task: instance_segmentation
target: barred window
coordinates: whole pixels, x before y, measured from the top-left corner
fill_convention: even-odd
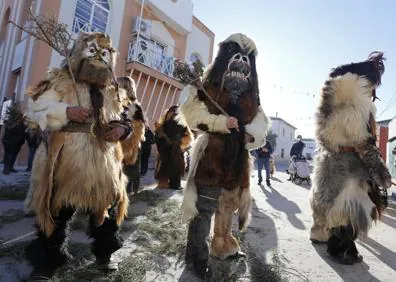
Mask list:
[[[77,0],[77,4],[75,14],[73,25],[73,33],[78,34],[80,31],[91,32],[95,31],[100,32],[106,32],[110,13],[110,8],[109,1],[105,0]]]

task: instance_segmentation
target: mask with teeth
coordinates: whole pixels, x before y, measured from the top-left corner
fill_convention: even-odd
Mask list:
[[[239,52],[232,56],[229,62],[227,69],[224,73],[222,82],[222,86],[230,92],[231,103],[236,103],[236,102],[241,94],[249,90],[250,86],[250,81],[249,81],[251,73],[250,61],[248,56]]]
[[[245,35],[237,33],[230,36],[219,44],[219,51],[213,64],[208,69],[205,76],[205,83],[219,87],[222,90],[226,90],[229,94],[231,104],[236,104],[239,98],[245,93],[249,93],[258,97],[258,84],[255,61],[257,52],[254,42]]]

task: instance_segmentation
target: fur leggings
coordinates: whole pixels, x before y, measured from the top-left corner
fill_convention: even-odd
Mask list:
[[[330,231],[330,237],[327,243],[327,251],[333,258],[337,259],[339,263],[348,265],[362,261],[362,256],[358,252],[355,242],[354,242],[358,235],[355,233],[351,224],[344,226],[340,226],[336,228],[332,228]]]
[[[208,239],[210,232],[212,217],[218,207],[218,199],[222,190],[220,187],[210,187],[198,186],[198,199],[196,204],[199,214],[190,222],[188,232],[185,262],[188,264],[193,263],[195,267],[198,264],[207,264],[209,257],[209,250]]]
[[[67,250],[67,246],[68,228],[70,220],[76,211],[72,208],[66,207],[60,211],[58,216],[54,220],[56,224],[56,227],[53,233],[48,237],[40,230],[38,230],[38,238],[31,243],[26,250],[27,256],[34,266],[36,272],[46,268],[46,271],[50,276],[57,268],[65,263],[71,257]],[[118,233],[119,228],[116,223],[114,209],[109,210],[109,218],[106,218],[103,224],[99,226],[96,225],[97,220],[92,214],[89,219],[89,234],[94,240],[92,244],[92,250],[98,261],[102,261],[110,258],[111,254],[122,247],[122,240]]]

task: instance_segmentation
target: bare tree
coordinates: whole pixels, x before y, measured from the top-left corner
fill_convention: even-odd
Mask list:
[[[175,61],[175,69],[173,74],[174,78],[175,78],[185,85],[190,85],[197,88],[197,89],[202,91],[211,103],[224,115],[228,117],[229,115],[212,97],[208,94],[203,85],[203,79],[204,67],[201,61],[197,60],[190,65],[187,63],[179,61]]]
[[[58,22],[58,17],[53,13],[47,16],[41,15],[36,15],[33,11],[31,6],[29,9],[29,18],[27,22],[22,26],[17,23],[13,21],[8,22],[12,24],[23,31],[37,39],[45,43],[62,56],[66,58],[68,66],[68,71],[72,79],[74,88],[76,92],[78,104],[80,105],[75,78],[70,67],[71,63],[70,59],[71,47],[74,41],[71,34],[68,31],[68,25]]]

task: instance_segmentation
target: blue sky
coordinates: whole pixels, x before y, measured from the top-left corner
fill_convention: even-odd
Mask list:
[[[273,116],[278,115],[299,128],[297,132],[312,138],[314,134],[313,120],[319,92],[331,68],[343,64],[365,60],[372,51],[379,50],[385,53],[386,60],[382,86],[378,89],[377,94],[381,100],[376,102],[378,120],[390,118],[396,115],[396,1],[343,0],[321,1],[309,0],[303,1],[284,0],[280,1],[256,0],[237,1],[233,0],[194,0],[194,14],[216,34],[215,43],[215,55],[217,51],[217,44],[231,34],[237,32],[245,33],[255,41],[259,52],[257,59],[262,104],[267,114]]]

